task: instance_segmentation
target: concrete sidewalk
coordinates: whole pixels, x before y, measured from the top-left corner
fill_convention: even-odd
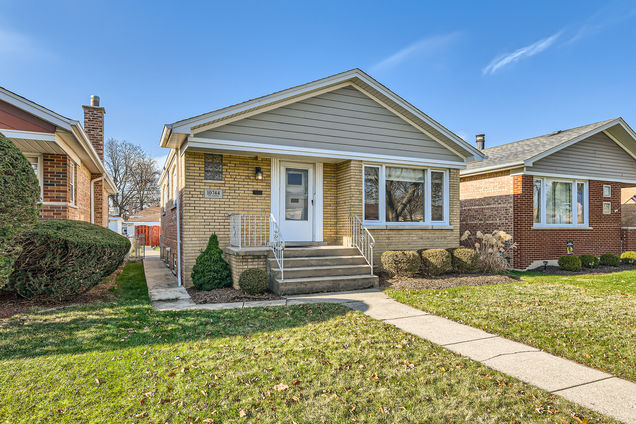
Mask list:
[[[522,344],[401,304],[377,289],[362,290],[353,292],[345,292],[290,296],[283,300],[252,302],[241,302],[221,304],[194,304],[184,287],[178,287],[176,278],[156,255],[148,255],[144,260],[145,274],[153,307],[159,310],[205,309],[214,310],[254,307],[294,305],[316,303],[341,303],[370,317],[395,326],[403,330],[479,362],[489,367],[599,412],[627,423],[636,423],[636,384]]]

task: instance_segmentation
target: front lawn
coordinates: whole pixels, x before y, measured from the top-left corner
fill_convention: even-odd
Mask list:
[[[617,422],[514,379],[340,305],[314,305],[217,311],[158,312],[149,307],[141,263],[129,263],[118,279],[118,301],[108,303],[18,315],[0,323],[0,422],[21,423],[49,422],[54,423],[242,422],[299,423],[330,422],[392,422],[566,423]]]
[[[442,290],[391,290],[386,293],[399,301],[429,312],[515,340],[631,380],[636,382],[636,271],[627,271],[618,273],[599,275],[552,276],[528,273],[515,273],[522,278],[520,282],[478,287],[458,287]]]

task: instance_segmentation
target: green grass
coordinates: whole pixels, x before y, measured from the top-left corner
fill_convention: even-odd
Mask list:
[[[522,278],[518,283],[473,287],[459,287],[443,290],[389,291],[389,295],[403,303],[512,339],[608,372],[636,382],[636,270],[600,275],[552,276],[528,273],[514,273]]]
[[[0,324],[0,423],[125,423],[256,422],[272,423],[357,422],[386,423],[400,422],[557,423],[599,422],[610,423],[614,421],[497,372],[343,306],[323,304],[272,308],[247,308],[242,310],[159,312],[149,307],[141,263],[129,263],[117,280],[118,302],[22,315]]]

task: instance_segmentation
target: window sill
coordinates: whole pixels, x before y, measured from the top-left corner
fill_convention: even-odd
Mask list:
[[[454,228],[452,225],[442,224],[431,224],[411,223],[401,224],[369,223],[365,222],[363,226],[371,230],[378,229],[382,229],[393,230],[397,229],[404,230],[420,229],[441,230],[451,230]]]
[[[587,226],[561,226],[557,225],[553,226],[541,226],[533,225],[532,229],[535,230],[591,230],[594,228]]]

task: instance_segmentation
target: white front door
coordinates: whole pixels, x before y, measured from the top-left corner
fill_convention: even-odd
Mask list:
[[[281,179],[280,184],[280,229],[284,237],[285,241],[314,241],[313,227],[315,213],[314,210],[314,164],[288,163],[282,163],[280,175]]]

